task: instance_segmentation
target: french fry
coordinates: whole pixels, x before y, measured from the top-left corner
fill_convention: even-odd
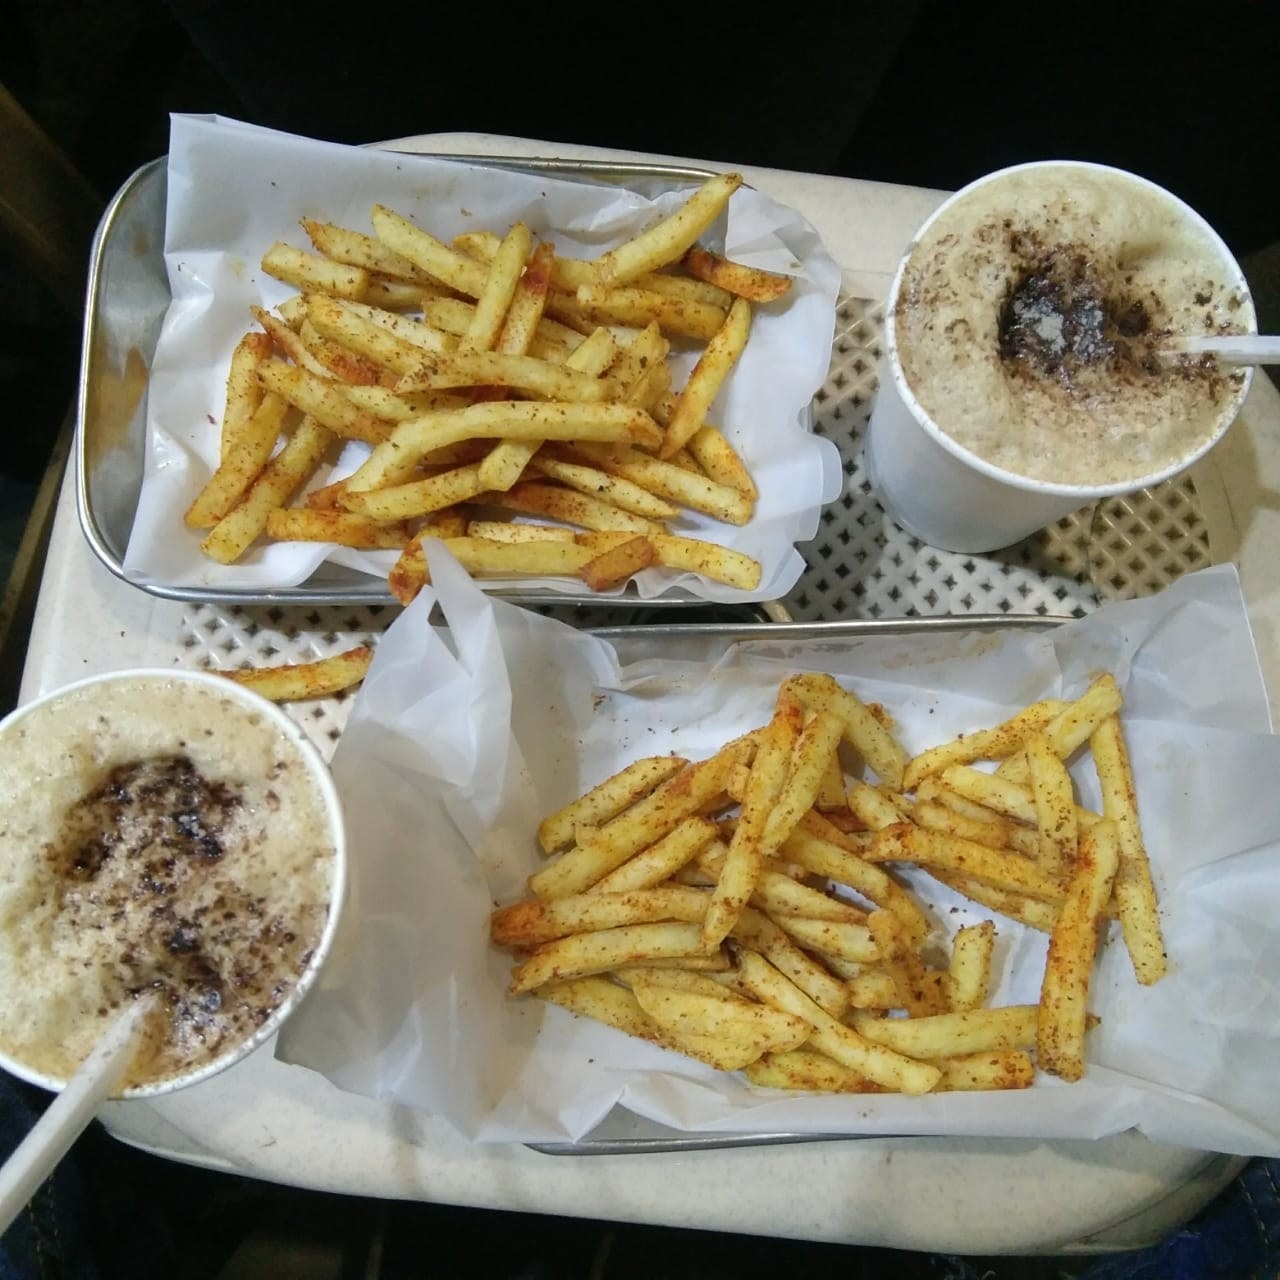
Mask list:
[[[626,583],[634,574],[655,563],[657,554],[653,542],[642,534],[602,552],[582,566],[580,575],[584,583],[592,590],[598,592],[609,591]]]
[[[845,738],[882,782],[896,790],[902,790],[906,761],[905,752],[864,703],[828,675],[802,675],[791,678],[788,683],[809,709],[814,711],[829,709],[845,721]]]
[[[241,433],[253,417],[263,398],[264,390],[257,375],[257,367],[260,361],[272,355],[272,345],[268,335],[254,331],[245,334],[239,341],[233,351],[228,374],[226,396],[220,434],[220,462],[226,462],[234,449]]]
[[[951,792],[1034,828],[1037,820],[1034,798],[1028,786],[1011,780],[999,773],[991,774],[965,766],[949,766],[940,777],[942,784]],[[1077,828],[1082,831],[1090,827],[1100,820],[1102,815],[1078,806],[1074,810]]]
[[[753,737],[733,741],[706,761],[690,764],[611,821],[601,826],[592,838],[568,851],[529,878],[529,888],[543,900],[584,892],[630,857],[670,833],[683,819],[695,815],[724,791],[725,782],[732,768],[755,750]]]
[[[778,926],[802,947],[811,952],[829,955],[860,964],[876,963],[882,958],[867,924],[810,919],[791,915],[778,914],[772,918]]]
[[[928,749],[909,761],[904,774],[903,787],[910,792],[916,790],[924,779],[952,765],[966,765],[982,760],[1001,760],[1013,754],[1031,735],[1042,731],[1064,708],[1065,704],[1055,698],[1031,704],[995,727],[965,734],[944,744]]]
[[[333,434],[312,418],[305,417],[284,447],[267,465],[233,509],[216,524],[200,546],[204,553],[220,563],[229,564],[238,559],[264,530],[271,511],[286,504],[318,467],[334,438]]]
[[[1035,1077],[1035,1066],[1030,1056],[1021,1050],[994,1050],[985,1052],[972,1053],[932,1060],[942,1071],[942,1079],[936,1087],[937,1091],[975,1091],[1031,1088]]]
[[[1105,817],[1114,823],[1119,849],[1119,867],[1115,879],[1115,904],[1134,971],[1140,983],[1150,986],[1167,972],[1167,959],[1158,912],[1158,905],[1140,825],[1132,772],[1120,722],[1114,713],[1100,721],[1090,739],[1101,789]]]
[[[631,482],[654,494],[731,524],[742,525],[749,521],[753,512],[753,500],[743,493],[671,463],[650,457],[636,449],[617,446],[599,446],[579,441],[565,447],[563,451],[610,474]]]
[[[643,1010],[630,990],[612,982],[608,978],[593,976],[545,983],[532,992],[535,996],[577,1015],[587,1017],[613,1027],[629,1035],[666,1046],[667,1038]]]
[[[347,385],[341,388],[343,394],[356,406],[389,423],[399,423],[434,411],[466,407],[468,401],[464,396],[447,393],[421,393],[403,397],[382,386]],[[475,460],[469,457],[464,460]]]
[[[371,274],[363,301],[370,305],[393,312],[420,311],[428,301],[440,295],[441,287],[435,284],[423,283],[411,283],[392,277]]]
[[[536,247],[517,284],[494,349],[505,354],[527,354],[534,342],[550,285],[551,267],[554,257],[554,246],[544,241]]]
[[[380,387],[382,380],[389,374],[374,361],[322,336],[308,318],[303,320],[298,332],[298,337],[305,348],[309,361],[316,365],[321,376],[338,380],[343,385]]]
[[[543,820],[538,829],[538,841],[543,851],[549,855],[573,843],[575,829],[580,825],[598,825],[615,817],[687,765],[689,761],[677,756],[655,756],[637,760]],[[701,820],[690,820],[700,822],[711,831],[708,840],[714,837],[714,828]]]
[[[554,364],[527,355],[508,355],[497,352],[460,349],[456,352],[430,357],[420,362],[416,368],[399,379],[395,389],[398,394],[483,385],[516,389],[545,399],[585,403],[597,403],[621,398],[620,388],[608,381],[576,372],[567,365]]]
[[[1039,847],[1037,833],[980,806],[969,806],[981,810],[985,817],[973,817],[966,811],[959,811],[939,801],[917,799],[912,812],[912,820],[922,827],[949,833],[994,848],[1007,848],[1032,857],[1037,855]],[[959,797],[953,797],[963,804],[969,804]]]
[[[655,886],[675,874],[716,841],[718,834],[716,827],[705,818],[694,816],[685,819],[669,833],[630,858],[595,884],[592,892],[621,892]]]
[[[891,911],[881,908],[869,914],[867,924],[880,964],[893,980],[898,992],[898,1006],[904,1008],[912,1018],[945,1012],[945,992],[941,984],[925,971],[920,955],[908,942],[905,929],[896,915]],[[855,955],[846,959],[858,959]]]
[[[694,245],[687,250],[681,259],[681,264],[695,279],[713,284],[731,294],[760,303],[772,302],[785,295],[793,283],[790,277],[739,264]]]
[[[809,1045],[878,1084],[911,1095],[920,1095],[933,1089],[941,1078],[941,1070],[927,1063],[917,1061],[869,1040],[851,1028],[837,1021],[763,958],[745,950],[740,957],[740,968],[744,982],[761,1001],[810,1022],[813,1028]]]
[[[588,466],[564,461],[552,455],[540,452],[532,463],[532,469],[538,474],[546,476],[582,493],[600,496],[621,509],[646,518],[659,521],[676,518],[680,513],[678,508],[631,481]]]
[[[531,957],[514,970],[509,988],[510,994],[517,995],[548,982],[593,975],[627,964],[635,964],[658,958],[708,955],[700,939],[701,925],[682,923],[657,923],[637,925],[573,935],[540,946]]]
[[[722,327],[708,342],[680,394],[658,455],[665,459],[684,447],[704,424],[706,416],[724,383],[746,346],[750,331],[751,313],[749,304],[739,298],[734,302]]]
[[[1079,855],[1058,922],[1051,935],[1042,986],[1037,1027],[1037,1062],[1042,1069],[1073,1082],[1084,1075],[1084,1046],[1088,994],[1098,939],[1098,930],[1117,875],[1120,851],[1115,823],[1106,819],[1081,837]]]
[[[1065,766],[1043,733],[1033,733],[1026,741],[1024,748],[1029,769],[1029,778],[1037,821],[1039,865],[1049,874],[1060,878],[1074,866],[1078,840],[1073,784]]]
[[[310,321],[321,335],[395,373],[404,374],[416,369],[423,358],[424,344],[432,339],[423,336],[420,342],[411,342],[407,335],[413,332],[408,326],[414,322],[406,321],[400,331],[382,324],[371,317],[372,309],[361,311],[338,300],[313,294],[307,297],[307,314]],[[424,326],[417,326],[427,335],[437,333]],[[442,336],[439,344],[442,350],[447,349]]]
[[[1060,903],[1045,901],[995,886],[974,877],[931,867],[927,871],[936,879],[984,907],[1046,933],[1052,932],[1060,913]]]
[[[619,286],[678,260],[716,220],[726,207],[730,198],[742,183],[742,176],[735,172],[710,177],[675,213],[596,260],[594,275],[597,283],[607,286]]]
[[[656,550],[658,563],[666,567],[697,574],[750,592],[760,587],[762,567],[759,561],[743,553],[703,540],[658,533],[651,535],[651,540]]]
[[[479,298],[484,291],[489,272],[485,266],[449,247],[408,220],[381,205],[374,205],[371,218],[377,240],[408,260],[428,276],[472,298]]]
[[[625,531],[634,535],[660,533],[662,527],[652,520],[626,512],[606,501],[578,491],[564,489],[534,481],[522,481],[505,492],[488,493],[484,500],[489,505],[522,513],[540,516],[589,529],[604,531]]]
[[[799,708],[779,707],[760,735],[742,803],[741,814],[729,844],[724,864],[703,924],[703,941],[707,951],[719,944],[732,930],[739,914],[751,898],[765,859],[776,850],[777,845],[769,843],[769,818],[786,784],[792,751],[800,731],[801,717]]]
[[[458,537],[444,539],[445,547],[461,566],[474,576],[483,578],[520,577],[576,578],[594,555],[592,549],[577,544],[546,540],[523,542],[491,542],[482,538]]]
[[[428,580],[427,564],[420,536],[412,539],[406,544],[388,576],[388,587],[394,597],[403,605],[410,604]]]
[[[299,330],[295,331],[277,316],[260,307],[253,306],[249,309],[271,339],[275,347],[301,368],[312,374],[328,379],[334,376],[331,370],[310,351]]]
[[[369,273],[361,269],[348,266],[311,254],[282,242],[275,242],[262,257],[260,266],[264,272],[304,292],[324,293],[355,300],[363,299],[367,290]]]
[[[343,438],[378,444],[386,440],[391,433],[385,423],[360,409],[344,396],[338,383],[318,377],[303,369],[268,359],[259,365],[259,377],[266,388],[295,406],[317,423]]]
[[[396,425],[384,447],[377,447],[348,481],[352,491],[371,490],[406,480],[426,454],[443,446],[477,438],[521,439],[526,440],[592,438],[599,441],[656,441],[659,434],[655,422],[643,411],[624,405],[558,403],[527,401],[497,401],[470,405],[462,409],[427,413]]]
[[[848,993],[845,987],[805,951],[773,920],[750,906],[741,911],[733,926],[732,935],[737,941],[763,957],[792,984],[832,1017],[842,1017],[848,1009]]]
[[[226,677],[273,701],[289,701],[327,697],[347,689],[365,679],[374,652],[363,644],[333,656],[307,663],[222,672]]]
[[[952,1011],[963,1012],[974,1010],[986,1005],[990,979],[990,968],[996,933],[994,922],[988,920],[976,925],[961,927],[953,939],[949,970],[944,979],[947,1002]]]
[[[280,508],[269,512],[266,527],[267,536],[278,541],[331,542],[342,546],[372,550],[379,549],[400,550],[412,535],[404,524],[382,524],[368,518],[339,511],[305,508]]]
[[[678,296],[664,289],[659,291],[637,287],[611,287],[593,283],[580,285],[576,292],[576,301],[594,322],[643,327],[651,323],[657,324],[665,334],[705,341],[712,338],[723,326],[726,314],[724,309],[690,297]]]
[[[1052,749],[1061,759],[1066,760],[1089,739],[1095,728],[1107,718],[1119,712],[1123,699],[1114,677],[1107,672],[1097,678],[1080,698],[1068,704],[1042,730]],[[1021,754],[1008,757],[996,771],[1007,780],[1025,784],[1028,776],[1027,762]]]
[[[421,283],[430,283],[430,277],[407,259],[395,253],[382,243],[361,233],[330,223],[303,217],[301,223],[317,252],[332,261],[369,272]]]
[[[851,1024],[861,1036],[915,1059],[934,1059],[974,1053],[1035,1048],[1038,1006],[1032,1004],[949,1013],[917,1018],[885,1019],[862,1013],[852,1015]]]
[[[463,534],[454,536],[466,536],[470,538],[510,543],[543,541],[576,542],[573,530],[564,527],[532,524],[519,524],[503,521],[469,520]]]
[[[784,786],[768,816],[763,844],[767,854],[775,852],[792,833],[806,812],[814,806],[829,765],[836,757],[836,751],[843,732],[843,722],[832,713],[823,711],[816,714],[800,733],[795,744],[793,761]]]
[[[1058,881],[1020,856],[1001,850],[995,850],[940,832],[927,830],[908,823],[902,823],[876,831],[865,856],[872,862],[894,861],[919,864],[974,877],[991,884],[1049,902],[1062,902],[1063,891]]]
[[[768,1006],[739,998],[723,988],[716,994],[681,989],[638,977],[633,970],[631,987],[642,1009],[665,1031],[679,1042],[688,1036],[726,1038],[754,1051],[740,1066],[745,1066],[763,1053],[797,1048],[808,1039],[811,1027],[804,1019]]]
[[[848,788],[847,797],[849,808],[868,830],[877,830],[902,822],[906,815],[877,788],[856,779]]]
[[[798,1049],[793,1051],[768,1053],[742,1069],[745,1076],[752,1084],[762,1088],[825,1093],[858,1093],[879,1092],[880,1088],[856,1071],[813,1049]]]
[[[754,507],[758,497],[758,489],[740,455],[721,431],[714,426],[704,425],[689,440],[687,448],[709,479],[718,484],[736,490]]]
[[[490,918],[490,939],[495,945],[519,949],[530,949],[569,935],[664,921],[699,923],[705,915],[710,895],[702,890],[681,886],[667,886],[619,893],[595,892],[558,899],[551,902],[524,901],[496,910]]]
[[[373,491],[353,492],[348,488],[341,498],[341,505],[349,511],[382,522],[405,521],[469,500],[483,491],[479,464],[471,464],[419,480]]]
[[[248,422],[238,427],[235,440],[210,478],[185,513],[184,522],[191,529],[207,529],[212,527],[232,509],[267,464],[283,429],[290,410],[288,402],[273,393],[266,393]]]

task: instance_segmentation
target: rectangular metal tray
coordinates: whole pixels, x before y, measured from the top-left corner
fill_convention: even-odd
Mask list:
[[[341,567],[322,567],[306,584],[269,591],[164,586],[132,582],[125,574],[123,563],[141,489],[145,461],[147,381],[163,319],[171,298],[164,257],[167,168],[163,156],[137,170],[120,189],[104,213],[93,245],[84,324],[75,453],[77,507],[82,530],[95,556],[116,576],[157,597],[202,603],[265,604],[396,604],[383,581]],[[528,158],[439,155],[430,158],[652,192],[701,183],[711,171],[681,166]],[[627,605],[664,608],[706,604],[691,594],[677,591],[655,600],[517,588],[493,593],[509,600],[538,605]]]
[[[628,663],[651,657],[717,660],[729,645],[742,641],[765,644],[812,641],[833,644],[856,639],[900,635],[905,637],[1001,631],[1017,628],[1048,630],[1072,619],[1052,616],[973,615],[966,617],[944,617],[756,625],[677,623],[591,628],[592,633],[615,644],[621,661]],[[756,1131],[717,1133],[690,1133],[671,1129],[616,1107],[592,1132],[576,1142],[531,1143],[530,1148],[546,1155],[575,1156],[684,1152],[746,1146],[777,1145],[812,1142],[863,1140],[863,1135]],[[865,1135],[883,1140],[887,1134]]]

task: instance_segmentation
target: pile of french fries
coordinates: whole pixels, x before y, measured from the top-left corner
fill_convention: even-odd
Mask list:
[[[542,822],[537,840],[550,859],[529,879],[531,898],[493,912],[490,940],[518,955],[509,991],[530,994],[767,1087],[824,1092],[924,1092],[1027,1088],[1039,1069],[1073,1082],[1084,1074],[1089,989],[1101,928],[1118,918],[1137,979],[1149,985],[1165,974],[1166,958],[1121,723],[1121,692],[1110,674],[1101,676],[1075,702],[1039,701],[998,726],[964,735],[908,758],[883,707],[866,704],[828,675],[800,674],[782,682],[770,721],[695,764],[673,756],[640,759]],[[1049,941],[1039,1004],[988,1008],[995,918],[958,929],[946,954],[938,954],[928,910],[893,873],[894,865],[915,867],[993,913],[1047,932]],[[1079,806],[1066,762],[1083,749],[1092,754],[1103,801],[1101,814]]]
[[[273,312],[252,309],[261,329],[244,334],[231,359],[218,467],[185,513],[187,527],[206,531],[201,550],[220,564],[236,562],[260,537],[402,551],[389,580],[395,596],[407,604],[430,578],[422,539],[437,538],[477,577],[569,577],[606,592],[653,564],[754,590],[763,574],[758,560],[710,541],[675,534],[669,525],[690,510],[736,526],[751,520],[759,492],[743,460],[707,414],[748,341],[754,304],[778,301],[790,287],[790,279],[730,262],[695,243],[719,217],[743,179],[729,173],[710,178],[672,215],[592,262],[557,256],[552,242],[535,243],[527,225],[457,236],[449,245],[382,205],[372,207],[372,234],[303,218],[314,253],[278,242],[262,257],[262,270],[300,290]],[[340,482],[312,488],[299,505],[291,505],[342,442],[355,440],[371,447],[366,461]],[[703,348],[683,388],[675,389],[668,356],[693,342]]]

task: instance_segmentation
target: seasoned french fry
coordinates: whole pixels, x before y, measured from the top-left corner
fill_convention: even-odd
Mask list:
[[[1061,759],[1066,760],[1089,739],[1095,728],[1107,718],[1119,712],[1123,699],[1114,677],[1107,672],[1097,678],[1081,697],[1065,706],[1042,730],[1052,749]],[[996,771],[1007,780],[1025,784],[1028,776],[1028,767],[1024,756],[1020,753],[1007,758]]]
[[[1003,760],[1021,747],[1028,737],[1043,730],[1066,706],[1060,700],[1050,699],[1031,704],[995,727],[965,734],[946,743],[928,749],[909,761],[904,774],[903,786],[907,791],[916,790],[924,779],[952,765],[965,765],[982,760]]]
[[[1038,862],[1046,872],[1059,878],[1074,866],[1078,840],[1073,784],[1065,766],[1043,733],[1034,733],[1026,740],[1024,749],[1029,768],[1031,788],[1037,821],[1038,845]]]
[[[405,374],[417,368],[423,357],[423,343],[431,341],[429,337],[423,337],[421,342],[411,342],[406,335],[414,331],[407,327],[414,322],[405,320],[399,332],[372,319],[373,308],[363,311],[334,299],[312,294],[307,297],[307,317],[321,335],[395,373]],[[436,333],[425,326],[417,326],[424,336]],[[440,336],[440,348],[445,349],[444,335]],[[400,321],[404,317],[391,317]]]
[[[780,706],[760,735],[742,803],[741,814],[730,841],[724,864],[703,924],[703,939],[707,951],[719,944],[732,930],[739,914],[750,900],[765,860],[776,851],[777,843],[770,844],[769,820],[786,784],[793,749],[801,728],[800,708]]]
[[[864,924],[811,919],[780,914],[773,917],[776,924],[786,933],[808,951],[829,955],[860,964],[876,964],[882,957],[868,926]]]
[[[286,504],[318,467],[335,436],[311,417],[305,417],[282,450],[267,465],[235,507],[215,525],[201,545],[203,552],[220,563],[229,564],[238,559],[264,530],[271,511]]]
[[[517,995],[548,982],[593,975],[627,964],[635,964],[658,958],[706,955],[709,950],[701,944],[701,925],[682,923],[657,923],[637,925],[573,935],[540,946],[529,959],[514,970],[509,988],[510,994]]]
[[[1050,902],[1061,902],[1064,893],[1058,881],[1024,858],[1006,851],[992,849],[940,832],[927,830],[908,823],[902,823],[876,831],[865,856],[872,862],[895,861],[919,864],[978,878],[992,884]]]
[[[913,1095],[926,1093],[933,1089],[941,1078],[941,1071],[935,1066],[914,1060],[869,1040],[853,1029],[837,1021],[763,958],[745,950],[740,957],[740,968],[744,982],[761,1001],[810,1022],[814,1028],[808,1044],[879,1085]]]
[[[739,998],[723,988],[715,994],[685,990],[640,978],[632,971],[632,991],[641,1007],[661,1028],[680,1042],[689,1036],[727,1039],[740,1045],[750,1056],[733,1055],[738,1059],[738,1069],[766,1052],[797,1048],[810,1037],[810,1024],[803,1019],[766,1005]]]
[[[1051,934],[1040,999],[1037,1032],[1037,1060],[1040,1068],[1072,1082],[1084,1075],[1084,1045],[1088,994],[1097,945],[1098,930],[1117,875],[1120,851],[1115,823],[1106,819],[1081,837],[1079,855],[1058,923]]]
[[[338,383],[318,377],[303,369],[268,359],[259,365],[259,377],[266,388],[295,406],[317,423],[343,438],[378,444],[386,440],[391,433],[387,424],[358,408],[344,395]]]
[[[368,284],[368,273],[362,269],[351,267],[311,254],[282,242],[276,242],[261,258],[261,269],[268,274],[305,292],[325,293],[355,300],[364,298]]]
[[[599,495],[622,510],[654,520],[665,520],[677,517],[680,513],[677,507],[630,481],[589,466],[567,462],[544,452],[538,454],[531,464],[532,470],[538,474],[557,480],[568,487],[589,495]]]
[[[695,278],[715,285],[729,293],[755,302],[764,303],[775,301],[787,293],[792,282],[790,277],[739,264],[694,245],[681,257],[681,265]]]
[[[365,678],[374,652],[363,644],[333,656],[307,663],[230,671],[221,674],[273,701],[303,700],[330,696],[349,688]]]
[[[1035,1046],[1038,1006],[1033,1004],[942,1014],[926,1017],[902,1019],[886,1019],[856,1012],[851,1019],[852,1025],[861,1036],[915,1059],[937,1059],[972,1053],[1027,1049]]]
[[[608,286],[619,286],[679,259],[720,216],[733,193],[742,183],[742,175],[735,173],[726,173],[710,178],[672,215],[596,260],[594,275],[597,283]]]
[[[655,534],[661,532],[662,526],[651,520],[622,510],[609,502],[575,490],[569,490],[533,481],[521,481],[506,492],[486,493],[485,504],[513,511],[540,516],[589,529],[605,531],[625,531],[631,534]]]
[[[485,539],[464,536],[444,539],[445,547],[461,566],[474,576],[483,578],[524,577],[574,578],[579,576],[585,564],[594,558],[593,549],[575,544],[544,539],[522,542],[492,542]]]
[[[580,575],[584,583],[593,591],[600,592],[612,590],[626,583],[634,574],[655,563],[657,553],[652,541],[643,535],[639,535],[602,552],[582,566]]]
[[[1139,983],[1150,986],[1167,972],[1167,960],[1149,862],[1141,832],[1132,772],[1119,718],[1113,714],[1102,720],[1094,730],[1090,741],[1101,787],[1105,817],[1114,823],[1119,847],[1119,868],[1115,878],[1115,902],[1126,945]]]
[[[273,393],[266,393],[248,422],[238,427],[235,441],[209,480],[186,511],[183,521],[192,529],[210,529],[233,508],[266,465],[284,428],[290,409],[288,402]]]
[[[252,419],[264,396],[264,389],[257,375],[258,364],[272,355],[272,346],[269,335],[256,332],[248,332],[240,339],[233,351],[228,375],[225,405],[221,426],[220,447],[220,462],[226,462],[235,448],[241,433]]]
[[[696,814],[722,793],[730,770],[754,751],[754,737],[734,741],[705,761],[690,764],[611,821],[601,826],[592,838],[566,852],[530,878],[529,888],[544,901],[585,891],[632,856],[671,832],[684,819]]]
[[[266,527],[267,536],[278,541],[330,542],[343,546],[362,549],[401,549],[412,535],[404,524],[385,524],[360,516],[333,510],[305,508],[280,508],[269,512]]]
[[[905,814],[878,789],[856,779],[847,790],[848,807],[869,830],[877,830],[902,822]]]
[[[339,500],[346,510],[382,522],[402,521],[419,517],[474,498],[484,490],[480,475],[480,464],[471,464],[423,479],[372,491],[352,491],[349,487]]]
[[[643,1010],[630,990],[603,977],[592,976],[560,981],[547,982],[536,989],[534,995],[580,1016],[588,1017],[638,1038],[666,1046],[667,1038]]]
[[[421,283],[430,283],[430,277],[407,259],[395,253],[381,242],[363,234],[334,224],[304,217],[300,222],[318,253],[334,261],[369,272]]]
[[[689,439],[687,449],[711,481],[738,491],[753,507],[758,498],[758,489],[740,455],[720,430],[714,426],[704,425]]]
[[[595,892],[558,899],[551,902],[524,901],[496,910],[490,918],[490,939],[496,945],[519,949],[530,949],[568,935],[663,921],[699,922],[704,918],[710,895],[704,890],[682,886],[666,886],[618,893]]]
[[[689,761],[677,756],[655,756],[637,760],[543,820],[538,829],[538,841],[544,852],[550,854],[568,846],[573,842],[575,829],[581,824],[598,825],[613,818],[687,765]],[[702,820],[691,820],[710,830],[709,840],[715,837],[714,827]]]
[[[693,860],[701,852],[715,843],[718,835],[717,827],[704,818],[696,816],[685,819],[670,832],[647,848],[629,858],[620,866],[597,882],[592,888],[592,892],[624,892],[658,885]]]
[[[1034,798],[1029,787],[999,774],[991,774],[965,766],[951,766],[943,771],[940,779],[945,788],[958,795],[1013,819],[1034,827],[1037,821]],[[1075,806],[1075,817],[1078,829],[1082,831],[1101,821],[1101,814]]]
[[[1051,933],[1060,913],[1060,903],[1045,901],[995,886],[974,877],[930,867],[929,874],[958,892],[985,907],[1043,932]]]
[[[750,305],[741,299],[736,299],[722,327],[708,342],[680,394],[659,453],[661,458],[668,458],[685,446],[704,424],[706,416],[726,379],[745,348],[750,332],[751,316]]]
[[[411,262],[430,277],[472,298],[479,298],[484,291],[489,272],[485,266],[447,246],[408,220],[381,205],[374,205],[371,216],[375,233],[379,241]]]
[[[603,441],[656,441],[659,434],[655,422],[642,410],[615,404],[584,404],[523,401],[496,401],[471,405],[458,410],[431,412],[396,425],[384,447],[376,448],[348,481],[351,491],[370,490],[405,481],[424,457],[433,450],[459,441],[480,438],[577,440],[587,438]]]
[[[469,520],[463,534],[454,536],[466,536],[470,538],[512,543],[541,541],[576,542],[573,530],[563,527],[532,524],[519,524],[503,521]]]
[[[966,926],[958,930],[953,940],[949,970],[944,979],[947,1002],[952,1011],[965,1012],[979,1008],[986,1004],[990,979],[990,968],[996,933],[994,922],[988,920],[976,925]]]
[[[643,327],[655,322],[664,333],[704,341],[713,338],[725,322],[725,310],[690,297],[678,296],[666,290],[657,291],[638,287],[612,287],[591,283],[581,285],[576,292],[576,301],[595,322]]]
[[[748,906],[739,915],[733,926],[732,935],[738,942],[758,953],[817,1005],[833,1017],[842,1017],[848,1009],[848,993],[845,987],[805,951],[773,920]]]
[[[793,677],[787,682],[808,709],[815,711],[827,709],[841,717],[845,724],[845,738],[882,781],[896,791],[901,791],[906,762],[905,751],[863,702],[828,675],[805,674]]]

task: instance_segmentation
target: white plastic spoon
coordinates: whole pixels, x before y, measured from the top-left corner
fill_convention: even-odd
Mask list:
[[[1280,364],[1280,336],[1244,335],[1221,335],[1174,339],[1164,349],[1164,353],[1170,356],[1212,354],[1222,363],[1236,365],[1261,365]]]
[[[0,1169],[0,1236],[4,1232],[96,1114],[100,1106],[116,1086],[135,1048],[143,1022],[155,1006],[154,997],[148,996],[136,1001],[110,1025],[85,1061]]]

